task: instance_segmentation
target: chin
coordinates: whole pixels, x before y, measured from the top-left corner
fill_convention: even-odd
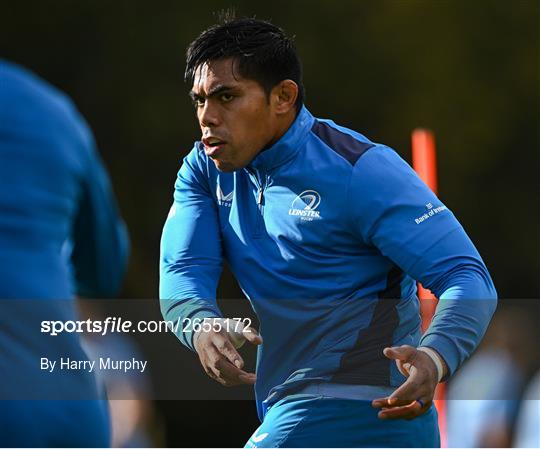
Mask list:
[[[232,172],[237,170],[241,167],[237,167],[231,164],[226,162],[213,160],[214,164],[216,167],[218,171],[228,173],[228,172]]]

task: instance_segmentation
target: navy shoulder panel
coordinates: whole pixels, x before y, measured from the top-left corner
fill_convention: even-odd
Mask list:
[[[311,131],[323,141],[327,146],[347,160],[352,165],[354,166],[359,158],[370,148],[376,146],[370,142],[363,142],[350,135],[339,130],[324,122],[315,119],[315,121]]]

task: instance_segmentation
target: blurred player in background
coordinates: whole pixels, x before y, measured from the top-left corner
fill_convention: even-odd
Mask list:
[[[474,355],[453,378],[449,385],[446,396],[447,412],[448,447],[511,447],[513,437],[522,442],[516,447],[530,447],[531,443],[523,444],[529,431],[515,426],[521,408],[527,410],[527,400],[520,404],[527,380],[531,377],[538,363],[538,353],[536,349],[538,338],[535,331],[536,321],[530,309],[520,308],[518,300],[511,300],[498,310],[482,343]],[[538,411],[537,407],[535,425],[538,436]],[[532,418],[527,411],[522,416],[526,419]],[[534,448],[540,446],[540,439],[537,438]]]
[[[186,74],[202,135],[182,164],[175,186],[174,201],[162,235],[160,296],[162,311],[166,319],[210,319],[222,317],[216,302],[216,289],[224,259],[228,262],[259,318],[263,340],[249,328],[243,336],[258,347],[257,375],[243,371],[243,362],[229,334],[217,325],[195,330],[189,325],[177,334],[182,343],[196,351],[207,374],[224,385],[254,384],[261,425],[248,441],[247,447],[288,447],[439,446],[437,415],[432,403],[436,384],[452,375],[477,346],[496,307],[496,291],[482,259],[456,218],[393,150],[329,120],[316,119],[304,105],[301,65],[292,41],[277,26],[255,19],[232,19],[205,30],[188,48]],[[436,315],[426,334],[421,337],[415,279],[441,298]],[[328,86],[345,101],[355,101],[353,93],[340,90],[341,68]]]
[[[531,356],[535,351],[536,341],[529,312],[518,309],[513,310],[507,307],[499,309],[481,345],[473,356],[452,379],[447,392],[447,415],[448,447],[510,447],[520,399],[524,388],[524,384],[535,361]]]
[[[109,445],[110,434],[107,406],[91,373],[79,370],[72,374],[56,376],[39,369],[41,357],[87,360],[79,342],[79,334],[71,333],[52,338],[39,333],[39,322],[42,318],[69,320],[77,318],[74,294],[89,297],[111,296],[118,292],[126,267],[128,251],[128,240],[125,226],[119,215],[109,180],[98,154],[89,128],[72,103],[64,94],[23,68],[0,59],[0,297],[2,304],[0,323],[0,335],[2,384],[0,388],[0,445],[32,447],[101,447]]]
[[[540,447],[540,371],[538,371],[526,388],[518,415],[517,426],[514,439],[514,447],[519,447],[536,448]]]
[[[96,370],[96,375],[98,382],[105,386],[109,400],[109,406],[111,429],[111,446],[116,448],[137,447],[151,447],[155,445],[159,445],[160,441],[154,439],[156,431],[150,431],[151,427],[156,428],[157,416],[152,398],[152,385],[150,376],[146,373],[119,370]],[[115,360],[127,360],[133,358],[139,359],[143,357],[135,340],[127,333],[108,333],[104,335],[89,333],[82,337],[82,346],[90,358],[96,361],[100,357]],[[106,320],[106,316],[100,308],[100,301],[80,301],[80,311],[82,316],[97,320]]]

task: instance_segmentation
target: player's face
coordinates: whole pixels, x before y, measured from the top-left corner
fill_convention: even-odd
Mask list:
[[[206,153],[213,161],[219,170],[229,172],[245,167],[266,146],[275,141],[278,129],[275,112],[264,90],[256,81],[243,78],[235,70],[233,59],[224,59],[202,64],[196,72],[192,89],[190,94],[194,102],[198,119],[202,133],[202,140]]]

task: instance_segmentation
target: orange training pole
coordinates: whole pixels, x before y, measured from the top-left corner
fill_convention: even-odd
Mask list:
[[[435,139],[433,133],[426,129],[419,128],[412,131],[412,155],[413,167],[419,176],[436,195],[437,193],[437,173]],[[422,331],[424,332],[428,327],[435,312],[437,303],[437,299],[429,290],[425,289],[418,282],[418,296],[420,300],[420,310],[422,321]],[[435,404],[439,415],[439,424],[441,439],[441,447],[447,447],[446,421],[445,405],[444,401],[445,393],[445,388],[442,383],[437,387]]]
[[[434,134],[430,131],[425,129],[415,129],[412,134],[412,153],[413,167],[419,176],[436,195],[438,193],[437,184],[437,177],[436,154]],[[420,305],[422,321],[422,331],[426,330],[430,323],[435,311],[437,300],[433,294],[428,290],[423,288],[419,282],[418,287],[418,294],[420,301]]]

